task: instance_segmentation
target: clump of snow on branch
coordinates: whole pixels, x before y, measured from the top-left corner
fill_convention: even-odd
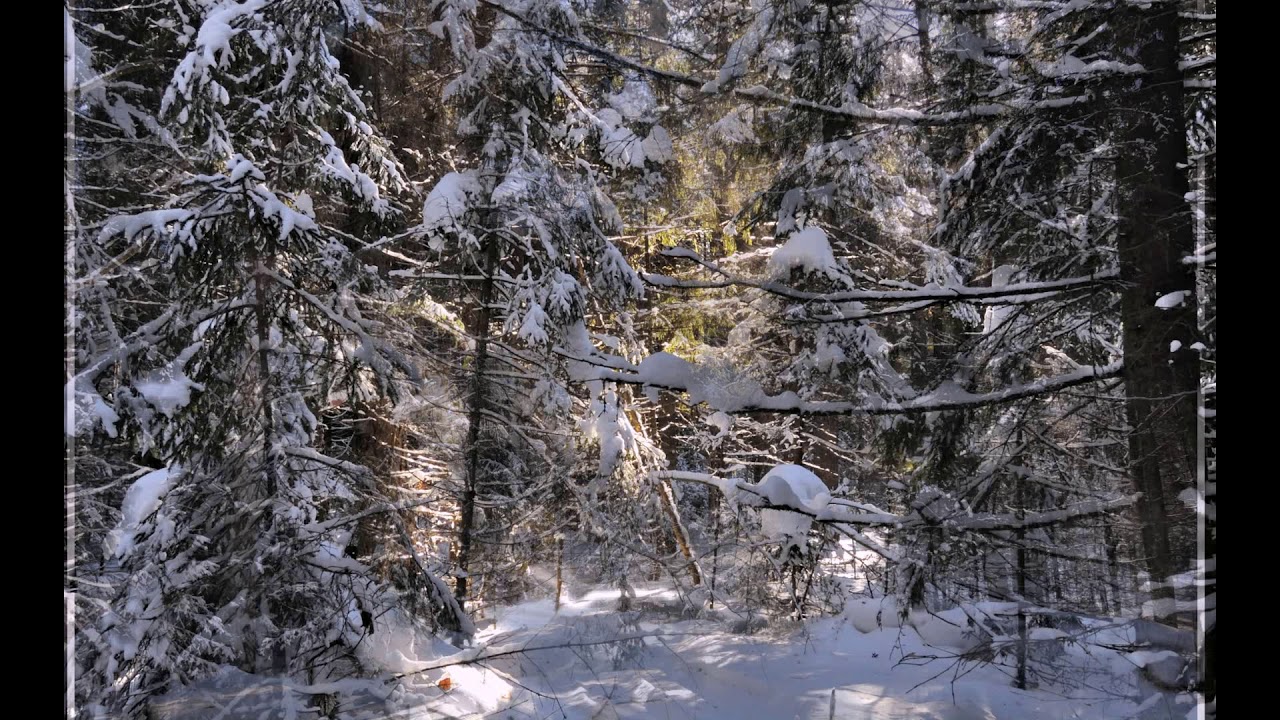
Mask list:
[[[121,518],[118,524],[108,535],[105,541],[105,549],[108,556],[121,557],[128,555],[134,547],[134,539],[148,518],[157,511],[165,494],[172,487],[182,470],[176,467],[167,467],[145,474],[134,482],[126,493],[121,509]]]
[[[1185,300],[1190,294],[1188,291],[1175,291],[1164,295],[1157,299],[1155,304],[1157,308],[1165,310],[1172,309],[1183,304]]]
[[[443,235],[449,233],[464,233],[462,219],[468,209],[470,198],[481,192],[481,187],[473,173],[465,173],[451,172],[442,177],[424,200],[422,229],[427,232],[431,248],[437,251],[443,247]]]
[[[803,509],[815,514],[820,513],[832,499],[827,487],[813,472],[799,465],[785,464],[773,468],[753,489],[769,504]],[[763,533],[772,541],[781,543],[785,554],[790,547],[802,547],[812,524],[812,518],[806,514],[774,509],[765,509],[760,511]]]
[[[630,79],[625,82],[622,91],[606,96],[606,100],[611,107],[621,114],[623,118],[629,121],[650,121],[656,108],[656,99],[648,83],[637,79]]]
[[[807,273],[819,273],[834,280],[840,277],[841,273],[833,253],[825,231],[818,227],[808,227],[792,235],[784,245],[773,253],[769,262],[769,270],[773,279],[778,280],[786,279],[792,270],[798,268]]]
[[[192,357],[201,347],[202,343],[196,343],[185,350],[174,361],[163,368],[148,374],[145,378],[135,383],[135,387],[140,395],[150,404],[167,417],[172,417],[177,410],[185,406],[191,401],[191,390],[203,390],[203,385],[193,381],[184,373],[185,367]]]

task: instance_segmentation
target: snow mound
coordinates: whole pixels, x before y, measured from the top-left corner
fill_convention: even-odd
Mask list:
[[[967,616],[956,608],[949,611],[931,612],[923,610],[912,610],[908,617],[908,622],[927,646],[951,648],[962,651],[970,650],[981,643],[979,632],[969,624]]]
[[[867,598],[849,601],[846,605],[845,614],[858,631],[865,634],[875,632],[883,628],[897,628],[900,624],[898,604],[895,598],[891,597]]]
[[[1142,650],[1129,653],[1125,656],[1137,667],[1144,668],[1155,663],[1171,659],[1180,659],[1180,656],[1175,651],[1167,650]]]

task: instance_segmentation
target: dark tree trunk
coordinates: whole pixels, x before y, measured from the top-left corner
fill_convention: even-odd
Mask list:
[[[488,237],[487,241],[484,272],[479,301],[469,333],[476,339],[475,365],[469,412],[469,421],[466,451],[466,475],[461,507],[459,550],[457,556],[458,574],[455,593],[460,607],[465,610],[469,579],[468,574],[475,520],[476,499],[481,450],[480,445],[486,395],[485,368],[489,356],[488,347],[495,276],[499,257],[497,237]]]
[[[1194,240],[1186,196],[1188,184],[1185,172],[1187,153],[1181,72],[1179,68],[1177,4],[1161,3],[1142,8],[1129,7],[1117,15],[1115,47],[1136,49],[1127,61],[1140,63],[1149,72],[1138,80],[1126,79],[1124,89],[1117,94],[1118,145],[1117,174],[1120,215],[1118,246],[1120,265],[1127,418],[1129,426],[1129,467],[1135,490],[1143,494],[1138,503],[1143,552],[1156,600],[1172,599],[1172,590],[1163,586],[1169,576],[1187,566],[1194,555],[1194,526],[1175,504],[1178,492],[1194,486],[1196,457],[1196,395],[1199,383],[1197,353],[1189,348],[1197,337],[1193,271],[1182,259],[1194,253]],[[1157,299],[1181,291],[1181,303],[1166,309],[1157,306]],[[1174,340],[1181,346],[1171,352]]]
[[[1109,523],[1103,523],[1103,529],[1108,571],[1108,589],[1112,599],[1111,612],[1118,616],[1122,611],[1120,574],[1119,569],[1117,543]],[[1104,611],[1108,610],[1104,606]]]
[[[1016,476],[1012,478],[1015,488],[1015,501],[1019,516],[1019,526],[1016,532],[1017,543],[1016,560],[1017,601],[1019,605],[1017,623],[1019,641],[1017,648],[1017,663],[1015,685],[1018,689],[1027,690],[1028,630],[1025,608],[1027,601],[1027,552],[1025,546],[1025,529],[1021,520],[1026,509],[1025,478]],[[1021,429],[1017,436],[1017,442],[1020,447],[1023,442]],[[1020,456],[1013,461],[1020,466],[1022,461]]]

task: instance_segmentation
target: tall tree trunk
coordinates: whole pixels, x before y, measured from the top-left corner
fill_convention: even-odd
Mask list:
[[[1027,667],[1028,635],[1027,617],[1025,610],[1027,602],[1027,552],[1025,546],[1025,528],[1022,521],[1026,510],[1026,495],[1025,490],[1026,478],[1014,476],[1012,480],[1015,486],[1016,506],[1019,517],[1019,524],[1016,533],[1017,540],[1016,563],[1017,600],[1018,604],[1017,626],[1019,640],[1017,648],[1017,662],[1015,686],[1024,691],[1027,687]],[[1021,429],[1018,429],[1017,442],[1020,447],[1023,443]],[[1020,456],[1014,461],[1017,466],[1022,464]]]
[[[932,67],[932,59],[933,55],[930,36],[931,14],[928,0],[917,0],[914,4],[914,11],[917,24],[917,36],[920,47],[920,59],[921,69],[924,75],[927,88],[932,91],[934,83]]]
[[[1143,550],[1158,607],[1171,605],[1172,590],[1164,586],[1168,577],[1187,565],[1194,551],[1188,552],[1187,529],[1171,503],[1178,492],[1194,486],[1196,455],[1196,395],[1198,387],[1198,357],[1190,347],[1197,337],[1193,272],[1183,259],[1193,253],[1194,239],[1185,197],[1189,186],[1184,171],[1187,153],[1181,72],[1178,67],[1178,6],[1174,3],[1155,3],[1149,6],[1130,6],[1118,13],[1115,40],[1117,48],[1134,48],[1128,60],[1139,63],[1149,71],[1136,82],[1137,88],[1119,94],[1117,176],[1120,217],[1118,245],[1120,268],[1127,418],[1129,426],[1129,466],[1135,489],[1142,494],[1138,504]],[[1159,308],[1157,300],[1181,292],[1178,304]],[[1181,348],[1171,352],[1175,340]]]
[[[252,545],[262,532],[275,534],[274,503],[279,487],[279,450],[277,442],[273,401],[276,388],[271,373],[271,355],[272,349],[270,303],[270,261],[255,255],[252,260],[254,267],[254,315],[257,350],[256,354],[262,406],[263,446],[261,496],[251,484],[248,490],[254,500],[265,498],[267,502],[262,513],[249,516],[232,535],[234,545]],[[253,667],[255,672],[266,669],[276,674],[284,674],[288,661],[280,644],[269,660],[268,667],[262,664],[265,659],[258,656],[263,638],[255,636],[248,645],[251,649],[243,659],[247,667]],[[261,582],[261,569],[255,576],[252,565],[248,565],[234,582],[247,584]],[[279,621],[269,604],[265,603],[250,612],[254,617],[267,613],[270,621]]]
[[[257,351],[257,362],[262,395],[262,406],[265,491],[268,497],[274,497],[277,489],[277,473],[275,465],[271,460],[275,450],[275,431],[272,398],[273,386],[270,373],[271,331],[268,287],[270,283],[268,262],[258,258],[254,258],[255,327],[258,344]]]
[[[495,274],[497,266],[499,239],[488,236],[479,305],[474,315],[474,324],[468,331],[476,340],[476,351],[469,414],[469,421],[466,450],[466,475],[461,507],[459,550],[457,556],[458,573],[455,592],[460,608],[465,609],[469,578],[468,571],[471,555],[481,449],[480,444],[484,405],[486,397],[485,369],[489,355],[488,348]]]

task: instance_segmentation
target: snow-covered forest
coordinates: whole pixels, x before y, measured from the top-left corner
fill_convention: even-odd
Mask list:
[[[597,718],[1021,720],[1025,718],[1215,718],[1216,0],[69,0],[65,5],[66,716],[79,720]]]

